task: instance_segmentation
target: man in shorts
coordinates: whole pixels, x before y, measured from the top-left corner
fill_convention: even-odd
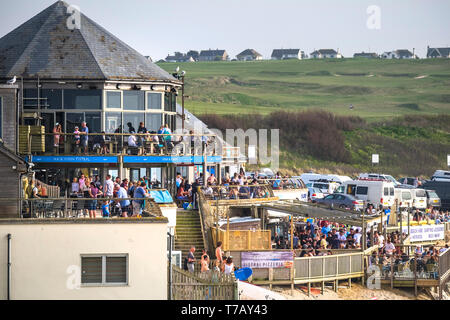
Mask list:
[[[81,137],[81,147],[84,148],[84,153],[87,154],[88,152],[88,139],[89,129],[86,124],[87,123],[83,121],[81,125],[82,128],[81,129],[82,136]]]

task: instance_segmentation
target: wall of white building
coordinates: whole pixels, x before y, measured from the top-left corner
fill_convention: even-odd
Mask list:
[[[158,220],[152,219],[130,220],[118,220],[75,221],[41,222],[34,220],[0,220],[0,299],[5,300],[7,296],[7,235],[11,233],[12,264],[11,299],[74,300],[84,299],[88,300],[93,299],[105,300],[110,299],[124,300],[131,299],[167,300],[167,218]],[[128,254],[128,283],[124,285],[96,286],[77,286],[81,280],[81,263],[81,254]]]

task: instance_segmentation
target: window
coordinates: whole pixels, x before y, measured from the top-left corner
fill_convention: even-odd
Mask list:
[[[41,91],[40,100],[40,104],[41,108],[46,109],[62,109],[62,90],[56,89],[44,89],[42,90]]]
[[[23,101],[23,105],[24,109],[38,109],[38,100],[37,98],[38,94],[37,89],[24,89],[23,92],[23,96],[24,100]]]
[[[157,132],[161,126],[162,124],[162,114],[154,113],[147,113],[145,116],[145,123],[146,127],[149,132],[153,131]]]
[[[148,94],[147,92],[147,109],[150,109],[161,110],[161,96],[163,96],[159,93],[153,93],[149,92]]]
[[[417,189],[415,192],[416,197],[426,197],[426,193],[425,190],[421,189]]]
[[[85,115],[85,121],[89,130],[90,133],[101,133],[101,116],[100,112],[92,112],[90,113],[86,112]]]
[[[82,113],[66,113],[66,127],[67,133],[73,133],[75,129],[75,126],[78,126],[81,130],[81,124],[84,120],[84,113],[80,112]]]
[[[402,196],[403,200],[410,200],[411,198],[411,193],[409,192],[402,192]]]
[[[64,109],[101,109],[102,103],[101,105],[101,100],[102,90],[64,90]]]
[[[335,198],[335,195],[329,195],[327,196],[323,199],[330,200],[331,200]]]
[[[389,196],[389,192],[390,192],[388,187],[385,187],[384,190],[384,196]]]
[[[121,108],[121,92],[119,91],[107,91],[106,94],[106,108]]]
[[[123,109],[126,110],[145,110],[144,97],[144,92],[142,91],[124,91],[123,94]]]
[[[108,133],[114,133],[116,129],[118,129],[122,124],[122,113],[120,112],[106,112],[105,115],[105,132]]]
[[[145,114],[143,113],[123,113],[123,133],[128,133],[132,131],[136,132],[137,134],[137,130],[139,127],[140,122],[143,122],[145,118]]]
[[[368,187],[364,187],[358,186],[356,190],[356,194],[359,195],[367,195],[368,191]]]
[[[91,284],[100,285],[124,285],[128,283],[128,255],[100,255],[98,256],[81,256],[81,283],[87,285]]]
[[[167,92],[165,94],[164,110],[167,111],[172,112],[176,112],[176,97],[175,93],[169,92],[171,93]]]
[[[348,185],[347,188],[347,194],[355,195],[356,189],[356,185]]]
[[[394,188],[390,188],[390,196],[394,196],[395,195],[395,191]]]

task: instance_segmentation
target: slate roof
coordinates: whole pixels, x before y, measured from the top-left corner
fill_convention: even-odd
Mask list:
[[[319,49],[321,50],[317,50],[312,53],[311,54],[311,55],[316,54],[323,54],[321,55],[328,54],[337,54],[337,52],[333,49]]]
[[[67,13],[69,5],[63,1],[58,1],[0,39],[0,78],[10,78],[14,76],[28,78],[57,79],[128,80],[152,80],[177,81],[173,76],[151,62],[143,56],[99,25],[81,13],[80,20],[80,29],[70,30],[67,26],[67,21],[71,14]]]
[[[450,57],[450,47],[446,47],[444,48],[428,48],[427,55],[427,57],[434,56],[434,55],[442,57]]]
[[[200,57],[208,56],[212,56],[214,57],[219,56],[223,56],[225,54],[225,50],[202,50],[200,53]]]
[[[403,57],[410,57],[414,55],[408,50],[406,49],[398,49],[400,50],[396,50],[395,52],[398,56]]]
[[[254,57],[262,57],[262,55],[257,52],[253,49],[247,49],[237,55],[237,57],[245,56],[249,56],[250,55]]]
[[[283,55],[298,55],[300,51],[300,49],[274,49],[271,56],[272,58],[276,57],[278,58],[282,58]]]

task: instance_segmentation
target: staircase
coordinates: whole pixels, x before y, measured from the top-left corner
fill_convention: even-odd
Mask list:
[[[178,251],[182,251],[182,262],[187,255],[192,245],[196,248],[194,255],[197,261],[200,261],[202,250],[204,247],[203,237],[202,232],[200,219],[198,211],[188,211],[181,209],[177,209],[177,217],[175,231],[175,237],[174,250]]]

